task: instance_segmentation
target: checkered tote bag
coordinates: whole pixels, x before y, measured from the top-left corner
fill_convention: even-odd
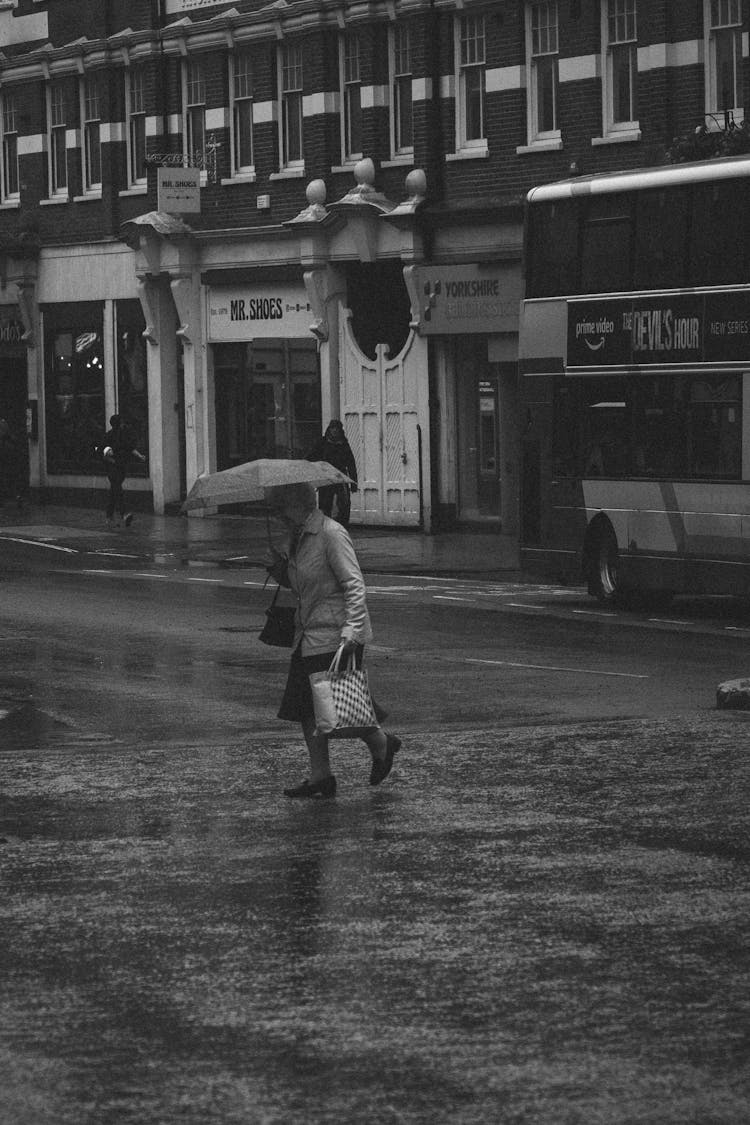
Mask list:
[[[328,670],[310,675],[317,730],[331,738],[351,738],[360,737],[378,726],[369,689],[367,671],[355,667],[353,654],[349,654],[346,664],[342,666],[343,649],[339,648]]]

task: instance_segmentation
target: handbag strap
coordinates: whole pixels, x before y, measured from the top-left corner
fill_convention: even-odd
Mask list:
[[[344,642],[341,642],[332,660],[328,670],[328,675],[332,677],[341,675],[345,672],[355,670],[354,652],[348,652],[345,665],[342,669],[341,665],[344,656]]]

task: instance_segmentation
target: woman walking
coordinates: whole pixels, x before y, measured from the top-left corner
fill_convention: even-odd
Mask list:
[[[309,677],[311,673],[327,670],[341,644],[346,654],[352,653],[357,667],[362,667],[365,643],[373,637],[365,597],[365,584],[351,539],[346,529],[317,508],[315,489],[309,483],[273,487],[266,492],[267,503],[290,531],[289,555],[273,551],[269,572],[278,582],[291,588],[298,600],[293,647],[287,682],[278,714],[281,719],[300,723],[310,757],[310,777],[297,786],[283,790],[291,798],[334,797],[336,792],[336,780],[331,771],[327,736],[317,730]],[[401,741],[378,726],[363,736],[372,757],[369,785],[377,786],[389,775]]]

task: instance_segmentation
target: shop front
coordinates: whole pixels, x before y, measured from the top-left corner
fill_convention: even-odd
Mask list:
[[[517,470],[517,338],[521,280],[518,263],[411,266],[404,271],[412,301],[412,313],[420,335],[431,339],[432,420],[439,527],[473,524],[493,526],[514,534],[517,524],[518,487]]]
[[[216,467],[221,470],[255,458],[305,457],[322,432],[321,383],[317,341],[310,331],[312,314],[303,283],[297,284],[272,284],[211,287],[207,294],[209,339],[215,399]]]
[[[151,506],[150,471],[150,412],[147,345],[144,336],[145,322],[136,292],[130,255],[119,250],[74,254],[63,250],[41,254],[38,292],[39,328],[30,410],[38,411],[39,425],[38,442],[32,443],[33,477],[49,496],[74,501],[105,490],[107,482],[96,448],[109,426],[110,416],[119,413],[132,435],[134,446],[147,457],[144,463],[134,461],[129,470],[129,490],[137,506]]]

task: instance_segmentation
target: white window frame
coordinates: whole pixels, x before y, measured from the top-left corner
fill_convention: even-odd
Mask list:
[[[393,159],[413,157],[414,151],[412,80],[413,68],[413,56],[410,24],[400,21],[389,28],[389,54],[390,96],[389,101],[390,123],[391,155]],[[404,145],[401,127],[401,116],[404,108],[403,101],[408,97],[408,112],[411,122],[411,142]]]
[[[128,178],[128,187],[132,188],[145,186],[147,182],[147,174],[145,161],[146,151],[145,77],[145,68],[141,66],[127,67],[125,74],[126,140]]]
[[[69,198],[69,174],[67,156],[67,124],[65,110],[65,87],[62,81],[53,80],[46,85],[45,94],[47,114],[47,149],[48,199],[66,200]],[[62,164],[64,183],[58,173],[61,171],[58,161],[58,155]]]
[[[627,52],[630,65],[630,106],[632,111],[634,102],[637,97],[638,74],[637,21],[637,0],[602,0],[601,8],[603,130],[605,138],[640,139],[640,128],[637,115],[633,114],[626,120],[615,121],[615,50],[619,53]],[[615,21],[613,26],[610,17]]]
[[[486,136],[486,36],[485,13],[461,13],[455,19],[455,69],[457,89],[455,103],[456,131],[456,152],[470,154],[486,154],[488,146]],[[476,96],[473,89],[476,75],[478,75],[479,118],[479,136],[469,137],[468,123],[471,97]]]
[[[341,155],[343,164],[351,164],[361,159],[363,154],[362,137],[362,107],[360,67],[361,60],[360,37],[356,32],[345,32],[339,38],[339,82],[341,93]],[[359,122],[358,126],[356,120],[358,116]]]
[[[743,62],[745,47],[745,37],[743,33],[742,0],[704,0],[705,111],[707,115],[714,115],[719,123],[706,120],[709,128],[723,127],[724,121],[723,116],[725,107],[739,125],[744,118],[744,107],[742,103],[724,107],[722,95],[718,88],[718,47],[719,37],[734,40],[736,70],[733,94],[743,94]]]
[[[557,0],[533,0],[525,8],[526,34],[526,65],[529,78],[527,86],[527,136],[529,146],[549,147],[552,143],[556,148],[561,140],[559,121],[559,11]],[[553,69],[553,128],[545,130],[539,128],[542,67],[548,66],[551,58]],[[545,8],[548,21],[542,26],[535,26],[534,14]]]
[[[182,70],[182,119],[183,159],[186,166],[198,166],[201,170],[201,185],[207,183],[206,158],[206,84],[203,60],[198,58],[184,60]],[[199,159],[199,164],[195,164],[196,155]]]
[[[240,50],[230,55],[229,88],[232,166],[231,173],[233,178],[255,179],[253,117],[254,113],[253,80],[253,70],[250,50]],[[249,125],[249,161],[243,161],[240,143],[242,133],[241,122],[243,116]]]
[[[278,141],[279,145],[279,167],[283,172],[300,173],[304,171],[304,147],[303,76],[302,46],[300,40],[279,44],[277,69],[278,79],[279,129]],[[292,118],[299,135],[299,154],[293,154],[290,149],[290,139]]]
[[[2,167],[0,198],[3,204],[15,204],[20,202],[20,178],[18,152],[18,99],[15,91],[3,90],[0,94],[0,128],[2,132],[2,147],[0,159]]]
[[[102,75],[101,71],[93,71],[82,75],[79,84],[80,117],[81,127],[81,155],[82,187],[84,196],[100,197],[102,192],[102,170],[103,166],[101,132]]]

